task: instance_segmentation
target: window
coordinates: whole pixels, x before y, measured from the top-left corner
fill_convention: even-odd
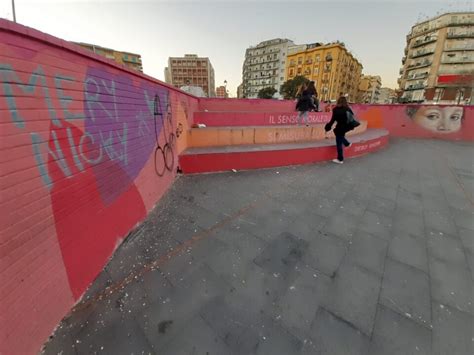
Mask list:
[[[303,58],[302,57],[298,57],[298,64],[302,64],[303,60]]]
[[[284,77],[280,77],[280,81],[283,81],[284,79]]]

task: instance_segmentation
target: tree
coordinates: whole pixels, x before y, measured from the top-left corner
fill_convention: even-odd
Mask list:
[[[277,91],[274,87],[265,87],[267,88],[262,88],[258,93],[258,98],[263,99],[271,99],[273,96]]]
[[[281,86],[280,92],[282,96],[286,99],[295,99],[297,91],[301,84],[305,83],[309,83],[309,80],[303,76],[295,76],[294,78],[287,81]]]

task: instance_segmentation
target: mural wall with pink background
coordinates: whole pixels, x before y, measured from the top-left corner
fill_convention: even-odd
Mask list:
[[[194,123],[206,120],[209,125],[295,125],[294,101],[218,99],[197,99],[152,78],[126,69],[70,43],[34,30],[0,19],[0,298],[0,353],[11,354],[35,353],[101,270],[115,249],[131,229],[143,220],[172,183],[176,175],[178,156],[186,147],[187,130]],[[369,128],[387,128],[392,136],[474,140],[473,107],[412,106],[392,105],[354,105],[358,117],[369,122]],[[330,113],[311,113],[311,123],[323,123],[329,121]]]
[[[1,267],[0,354],[23,354],[36,352],[58,323],[98,274],[124,236],[146,216],[174,180],[177,169],[178,155],[186,146],[186,132],[198,103],[197,99],[171,88],[156,80],[125,69],[69,43],[28,28],[0,19],[0,192],[0,247]]]

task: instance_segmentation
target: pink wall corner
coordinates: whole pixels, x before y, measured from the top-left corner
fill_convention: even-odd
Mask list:
[[[5,69],[0,76],[0,125],[0,161],[3,167],[0,188],[2,199],[0,206],[1,304],[0,353],[11,354],[36,353],[53,329],[99,273],[124,236],[142,220],[170,186],[176,175],[178,147],[186,148],[185,134],[171,142],[174,165],[161,177],[156,175],[154,153],[156,146],[154,122],[158,116],[159,144],[163,147],[170,134],[178,129],[178,122],[187,127],[192,124],[192,116],[198,105],[196,98],[148,76],[122,67],[62,40],[5,20],[0,20],[0,63]],[[31,90],[25,89],[29,82]]]

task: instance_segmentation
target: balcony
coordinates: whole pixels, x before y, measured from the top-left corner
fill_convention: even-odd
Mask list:
[[[425,73],[420,73],[409,75],[405,78],[408,80],[414,80],[423,79],[427,77],[428,77],[429,73],[427,72],[423,72]]]
[[[447,38],[474,38],[474,31],[468,31],[464,32],[448,32],[447,34]]]
[[[442,57],[441,64],[457,64],[474,63],[474,56],[459,56],[461,57],[443,58]]]
[[[402,59],[402,64],[405,64],[407,58],[405,55]]]
[[[423,89],[427,86],[426,85],[422,83],[416,83],[418,84],[413,84],[409,85],[404,89],[407,91]]]
[[[399,74],[402,75],[404,73],[405,69],[403,66],[401,69],[400,67]]]
[[[421,57],[426,55],[433,54],[435,52],[434,49],[424,49],[426,50],[421,50],[417,51],[410,56],[410,58],[414,58]]]
[[[135,57],[123,56],[122,59],[124,62],[137,64],[141,64],[141,58]]]
[[[429,38],[422,40],[417,40],[412,44],[411,48],[416,48],[422,46],[426,44],[435,42],[437,41],[437,37],[429,37]]]
[[[407,66],[409,67],[406,68],[410,69],[419,68],[429,66],[433,63],[430,61],[426,60],[422,62],[413,63]]]
[[[460,46],[462,45],[454,46],[455,45],[450,46],[446,46],[444,49],[444,51],[470,51],[474,50],[474,44],[468,44],[470,45]]]

